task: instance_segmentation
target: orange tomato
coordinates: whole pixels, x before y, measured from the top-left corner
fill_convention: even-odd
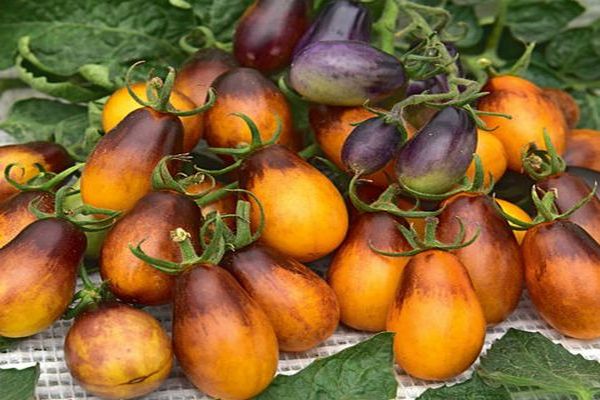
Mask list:
[[[102,124],[103,130],[107,133],[110,131],[131,112],[135,110],[143,107],[132,98],[125,87],[117,90],[110,96],[105,105],[102,114]],[[180,117],[184,129],[183,148],[185,152],[191,151],[201,139],[203,131],[203,123],[202,114],[185,117]],[[170,97],[170,101],[174,108],[184,111],[193,109],[197,106],[187,97],[178,91],[173,90]],[[139,82],[131,86],[135,94],[143,100],[147,101],[146,92],[146,83]]]
[[[567,147],[564,158],[568,165],[587,168],[593,170],[600,171],[600,131],[588,129],[576,129],[571,131],[567,139]]]
[[[500,140],[492,133],[481,130],[478,129],[477,133],[478,139],[477,143],[476,154],[480,157],[484,173],[485,184],[490,184],[490,174],[493,176],[494,182],[498,182],[505,173],[507,166],[507,159],[506,152]],[[475,164],[473,160],[466,173],[467,177],[473,179],[475,172]]]
[[[513,76],[500,76],[491,78],[482,90],[490,93],[478,101],[478,110],[503,113],[511,115],[511,119],[495,116],[482,115],[482,120],[491,128],[497,128],[492,132],[502,143],[506,151],[509,169],[518,172],[522,170],[521,156],[531,143],[535,143],[539,148],[545,148],[544,139],[544,130],[547,131],[558,153],[562,154],[565,148],[565,141],[567,130],[567,125],[564,114],[554,101],[549,98],[542,89],[527,80]]]
[[[531,222],[532,220],[530,216],[522,209],[518,206],[508,201],[501,199],[496,199],[496,201],[503,211],[509,215],[518,219],[525,222]],[[512,230],[519,244],[522,242],[527,230]]]

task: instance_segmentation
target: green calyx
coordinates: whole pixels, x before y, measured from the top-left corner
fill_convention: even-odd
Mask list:
[[[374,248],[370,242],[369,247],[375,252],[382,255],[394,257],[406,257],[415,255],[425,251],[434,249],[446,251],[451,251],[466,247],[472,244],[479,236],[480,232],[479,227],[471,239],[466,240],[466,232],[464,224],[460,218],[456,217],[460,226],[459,231],[455,239],[452,243],[443,243],[436,238],[437,228],[440,221],[436,218],[427,217],[426,224],[422,240],[412,225],[408,228],[403,225],[399,224],[398,228],[409,244],[413,249],[405,252],[387,252]]]
[[[59,173],[55,173],[46,171],[43,166],[37,163],[33,165],[38,169],[39,173],[25,183],[20,183],[16,181],[11,177],[11,172],[16,168],[20,168],[23,172],[24,170],[23,166],[17,163],[7,165],[4,171],[5,180],[20,191],[36,191],[53,192],[56,186],[68,178],[83,167],[85,163],[77,163],[73,166]]]
[[[232,251],[235,251],[243,248],[249,245],[259,239],[264,229],[265,222],[264,215],[264,211],[262,205],[256,196],[252,193],[248,191],[239,189],[241,190],[237,190],[244,193],[253,198],[259,209],[260,215],[259,224],[255,232],[252,231],[251,222],[251,203],[245,200],[238,200],[236,207],[236,214],[232,216],[236,218],[236,227],[234,232],[227,227],[225,227],[226,246]]]
[[[488,185],[485,184],[484,171],[479,155],[474,154],[473,159],[475,166],[475,172],[472,180],[465,175],[461,180],[454,188],[444,193],[438,193],[440,194],[422,192],[412,189],[399,180],[398,184],[402,192],[411,197],[418,199],[436,201],[441,201],[461,193],[485,194],[489,194],[492,190],[495,184],[494,179],[491,173],[488,175],[490,180]]]
[[[536,145],[532,143],[527,150],[523,152],[521,158],[524,169],[529,176],[536,181],[539,181],[553,175],[560,174],[566,170],[566,163],[563,158],[559,156],[546,129],[544,129],[544,139],[546,150],[538,149]]]
[[[63,186],[55,193],[55,209],[54,213],[47,213],[42,211],[39,207],[40,198],[34,199],[29,205],[28,210],[39,219],[54,218],[59,218],[67,220],[83,231],[90,232],[95,232],[104,231],[112,226],[121,213],[117,211],[99,208],[84,204],[74,209],[69,209],[65,208],[65,201],[67,197],[79,194],[81,192],[69,186]],[[90,216],[90,215],[99,216],[103,217],[91,220],[81,220],[76,217],[81,215]]]
[[[213,88],[209,88],[208,93],[208,98],[205,104],[194,109],[185,111],[176,109],[170,102],[170,97],[172,92],[176,74],[174,68],[169,66],[167,75],[164,80],[155,76],[153,77],[151,71],[146,84],[146,91],[147,101],[143,100],[136,94],[132,88],[131,75],[133,70],[138,66],[144,63],[144,61],[138,61],[131,66],[128,70],[125,78],[126,82],[126,87],[129,94],[136,102],[145,107],[151,108],[158,112],[170,114],[181,117],[192,116],[203,112],[212,107],[216,99],[216,95]]]
[[[114,297],[109,289],[108,281],[104,281],[97,285],[90,279],[86,268],[83,264],[80,266],[79,273],[83,283],[83,288],[75,294],[69,307],[61,319],[69,320],[74,318],[86,311],[99,305],[104,302],[114,300]]]
[[[511,223],[511,229],[516,230],[526,230],[542,223],[558,220],[566,219],[590,201],[596,195],[597,185],[595,183],[593,189],[584,197],[578,201],[575,205],[565,212],[560,213],[555,203],[557,195],[556,191],[552,190],[545,192],[541,198],[537,192],[541,190],[534,185],[531,192],[532,200],[537,211],[536,215],[531,222],[522,221],[514,217],[503,211],[501,207],[494,201],[494,205],[496,209],[505,219]]]

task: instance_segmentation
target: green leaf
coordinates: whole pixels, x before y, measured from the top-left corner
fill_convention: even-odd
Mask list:
[[[543,42],[548,40],[563,30],[568,24],[572,20],[583,13],[585,9],[577,0],[519,0],[509,2],[507,17],[507,24],[516,38],[526,42]]]
[[[202,25],[210,29],[213,33],[218,41],[223,42],[230,42],[232,38],[239,19],[245,11],[255,0],[188,0],[192,5],[194,12],[200,19]]]
[[[546,48],[545,53],[546,58],[549,64],[557,69],[560,73],[572,75],[584,80],[594,80],[600,78],[600,53],[596,52],[592,43],[593,38],[599,33],[593,29],[588,27],[584,28],[572,29],[561,33],[553,38]]]
[[[566,84],[556,70],[547,63],[544,57],[540,53],[534,51],[529,67],[523,74],[524,78],[532,81],[542,87],[565,88]]]
[[[418,397],[418,400],[492,400],[510,400],[512,399],[507,389],[503,387],[493,387],[488,385],[475,373],[472,378],[464,382],[450,386],[443,386],[439,388],[429,389],[425,391],[422,395]]]
[[[477,17],[473,8],[466,6],[459,6],[449,5],[445,8],[452,14],[452,22],[447,29],[447,32],[452,35],[458,34],[458,35],[462,34],[461,39],[456,42],[456,45],[460,47],[471,47],[478,43],[483,38],[483,28],[479,25]]]
[[[279,375],[265,391],[255,398],[255,400],[330,400],[349,399],[388,400],[396,397],[397,383],[394,375],[393,362],[393,333],[385,332],[327,358],[317,360],[301,371],[291,376]]]
[[[15,343],[19,341],[18,339],[9,338],[3,337],[0,336],[0,352],[3,352],[12,348]]]
[[[600,130],[600,95],[582,91],[572,91],[570,92],[576,100],[580,108],[580,120],[578,124],[578,128],[583,128]]]
[[[579,355],[572,354],[562,346],[553,342],[541,334],[510,329],[502,338],[496,341],[488,351],[486,355],[481,358],[478,372],[488,384],[507,386],[509,390],[523,396],[532,396],[534,392],[537,397],[553,395],[562,398],[569,396],[575,396],[580,399],[592,399],[596,395],[600,394],[600,363],[586,359]]]
[[[0,399],[5,400],[33,400],[35,395],[35,390],[40,373],[39,363],[34,366],[23,369],[0,369]]]

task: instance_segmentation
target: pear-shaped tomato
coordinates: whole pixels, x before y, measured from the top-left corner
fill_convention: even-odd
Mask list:
[[[279,119],[282,128],[278,143],[291,146],[295,143],[290,108],[284,95],[272,82],[255,70],[247,68],[236,68],[222,75],[215,81],[213,86],[218,94],[214,106],[205,112],[205,138],[209,145],[215,147],[230,147],[234,148],[241,144],[251,142],[251,134],[246,122],[232,113],[242,113],[251,118],[261,133],[261,140],[269,140],[276,131]]]
[[[180,153],[183,134],[183,127],[178,117],[168,114],[157,112],[149,108],[141,108],[132,112],[125,117],[110,134],[105,135],[99,142],[89,157],[82,173],[81,182],[81,193],[84,202],[95,207],[120,211],[128,210],[142,197],[151,190],[151,174],[158,163],[164,156]]]
[[[515,76],[497,76],[490,79],[482,90],[490,93],[478,101],[478,109],[484,111],[503,113],[510,115],[511,119],[496,116],[482,115],[482,120],[491,128],[497,128],[493,132],[503,144],[506,152],[509,169],[520,173],[522,168],[521,155],[531,143],[535,143],[539,148],[545,148],[544,137],[544,129],[548,132],[558,153],[562,154],[565,148],[565,139],[567,131],[567,124],[560,108],[545,94],[543,90],[531,82]]]
[[[479,156],[483,168],[484,178],[484,183],[489,186],[490,180],[490,173],[495,183],[501,179],[505,172],[507,167],[507,157],[502,142],[492,133],[477,129],[477,145],[475,154]],[[473,180],[475,173],[475,162],[472,161],[466,173],[467,177]]]
[[[31,223],[11,241],[0,250],[0,336],[11,337],[26,337],[40,332],[47,328],[62,315],[70,303],[74,292],[78,268],[83,259],[86,246],[86,236],[71,223],[65,220],[56,218],[48,218]]]
[[[233,192],[212,202],[202,206],[201,209],[202,215],[205,217],[212,212],[218,212],[222,215],[233,215],[236,211],[236,198]],[[214,185],[208,180],[190,185],[186,189],[187,193],[192,194],[199,194],[208,191],[213,192],[222,189],[223,185],[219,182],[215,182]],[[231,229],[235,228],[235,219],[229,218],[223,220]]]
[[[592,339],[600,337],[600,283],[600,245],[581,227],[570,221],[555,221],[541,224],[529,229],[522,244],[527,288],[533,303],[540,314],[548,323],[562,334],[581,339]]]
[[[25,183],[36,176],[40,172],[36,165],[37,163],[48,172],[59,173],[72,165],[73,161],[65,149],[58,144],[49,142],[43,142],[42,141],[0,146],[0,202],[6,200],[12,195],[17,193],[18,189],[5,180],[4,172],[6,167],[11,164],[19,164],[11,170],[10,177],[19,183]]]
[[[441,241],[449,243],[457,236],[460,230],[460,224],[458,218],[464,224],[467,236],[471,237],[479,231],[479,235],[473,244],[453,251],[467,270],[480,303],[483,309],[486,320],[489,324],[495,324],[503,321],[516,308],[522,292],[523,282],[523,264],[520,247],[510,227],[504,218],[494,208],[493,200],[487,196],[481,195],[460,194],[445,201],[445,207],[439,218],[440,222],[438,232]]]
[[[501,199],[495,199],[497,203],[500,207],[502,211],[510,216],[514,217],[521,221],[529,223],[532,221],[531,217],[521,208],[515,204],[505,200]],[[516,238],[518,243],[521,244],[526,233],[526,230],[518,230],[514,229],[513,233]]]
[[[184,372],[190,381],[199,389],[210,396],[226,400],[240,400],[252,398],[268,386],[276,371],[278,360],[278,348],[276,335],[266,314],[226,270],[214,265],[201,264],[195,266],[179,275],[174,300],[173,323],[173,341],[175,354]]]
[[[119,220],[108,233],[103,243],[100,256],[100,271],[103,279],[108,281],[112,292],[120,299],[129,303],[148,305],[156,305],[171,302],[176,277],[162,272],[140,260],[131,253],[129,246],[134,246],[143,241],[144,250],[152,257],[178,262],[181,260],[179,248],[171,239],[170,232],[179,227],[189,232],[199,232],[201,219],[200,210],[193,200],[184,195],[168,191],[150,192],[137,202],[133,208]]]
[[[147,394],[158,388],[170,373],[173,361],[173,354],[170,339],[157,320],[145,311],[121,303],[107,303],[85,312],[76,318],[65,339],[65,360],[71,374],[85,390],[104,399],[130,399]]]
[[[240,283],[265,312],[271,321],[278,339],[280,349],[284,351],[305,351],[316,346],[333,334],[339,322],[339,306],[334,292],[322,279],[307,267],[290,257],[284,255],[275,250],[260,244],[253,244],[245,248],[235,251],[223,261],[223,265]]]
[[[377,332],[385,329],[388,310],[394,299],[402,274],[403,269],[410,257],[390,257],[378,254],[372,250],[370,246],[383,251],[398,252],[409,250],[408,245],[397,227],[399,221],[387,213],[366,213],[360,215],[353,223],[345,240],[335,254],[328,273],[328,280],[336,294],[340,305],[341,315],[341,322],[355,329]]]
[[[4,246],[8,243],[26,227],[38,219],[29,209],[31,202],[35,200],[37,203],[37,208],[43,212],[50,213],[54,211],[54,197],[51,193],[38,191],[28,191],[16,194],[4,202],[0,203],[0,247]]]
[[[600,171],[600,131],[588,129],[577,129],[571,131],[567,138],[567,147],[564,155],[564,159],[569,166],[576,166],[591,169],[596,171]]]
[[[348,226],[348,214],[344,200],[331,181],[292,151],[281,145],[272,145],[260,149],[246,159],[239,171],[240,183],[241,187],[252,192],[260,202],[264,211],[265,225],[261,238],[262,242],[275,249],[300,261],[306,262],[315,260],[333,251],[344,239]],[[249,198],[252,203],[252,223],[257,227],[260,220],[260,209],[253,196]]]
[[[388,316],[386,330],[395,332],[394,345],[395,359],[399,366],[412,377],[428,380],[446,380],[463,372],[476,360],[483,346],[486,329],[484,314],[466,270],[457,257],[450,253],[438,250],[429,250],[413,256],[404,269],[402,281]]]
[[[132,98],[125,87],[123,87],[114,92],[108,99],[104,106],[102,114],[102,126],[104,131],[108,133],[113,129],[129,114],[133,111],[144,107]],[[183,150],[187,152],[192,150],[201,139],[203,127],[202,113],[180,118],[183,128]],[[175,90],[171,92],[170,101],[174,108],[183,111],[188,111],[193,109],[197,106],[188,97]],[[138,97],[147,102],[146,89],[146,83],[141,82],[131,85],[131,88]],[[205,103],[201,103],[200,106]]]

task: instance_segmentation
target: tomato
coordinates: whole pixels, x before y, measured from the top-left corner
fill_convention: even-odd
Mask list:
[[[570,221],[559,220],[540,224],[529,229],[523,241],[522,246],[525,265],[525,275],[527,288],[533,303],[543,319],[562,334],[580,339],[594,339],[600,337],[600,315],[597,311],[600,307],[600,245],[581,227]]]
[[[496,198],[497,203],[505,213],[520,220],[524,222],[531,222],[532,220],[531,218],[525,211],[515,204],[505,200]],[[512,230],[519,244],[521,244],[524,237],[526,233],[526,230]]]
[[[236,213],[236,198],[235,194],[231,193],[215,201],[201,207],[202,216],[205,217],[212,212],[218,212],[222,215],[231,215]],[[199,194],[208,190],[212,192],[222,189],[223,185],[215,181],[214,188],[210,180],[207,179],[201,182],[193,184],[187,187],[186,191],[191,194]],[[235,219],[227,218],[223,220],[231,229],[235,228]]]
[[[186,376],[198,389],[212,397],[230,400],[240,400],[254,397],[268,386],[276,372],[278,360],[278,347],[276,335],[267,315],[227,271],[215,265],[199,264],[192,267],[178,276],[174,299],[173,322],[173,343],[176,356]]]
[[[600,131],[588,129],[576,129],[571,131],[567,138],[567,146],[564,158],[568,165],[573,166],[588,168],[596,171],[600,171]]]
[[[464,224],[467,236],[472,237],[479,231],[479,235],[473,244],[453,251],[467,270],[488,324],[496,324],[504,321],[517,306],[521,296],[523,284],[523,264],[520,247],[510,227],[504,218],[494,208],[493,200],[485,195],[459,194],[443,202],[445,207],[439,217],[439,223],[438,232],[440,240],[445,243],[451,243],[460,231],[460,224],[457,218]]]
[[[51,193],[36,191],[29,191],[16,194],[0,204],[0,248],[6,245],[24,229],[29,225],[39,219],[30,211],[29,206],[32,201],[36,200],[38,209],[43,212],[50,213],[54,211],[54,197]]]
[[[356,217],[345,240],[336,252],[328,272],[328,281],[336,294],[340,305],[341,315],[341,322],[355,329],[375,332],[385,330],[387,313],[394,299],[402,274],[405,265],[410,257],[389,257],[378,254],[371,249],[370,244],[375,248],[385,251],[399,252],[409,250],[408,245],[397,227],[399,220],[386,213],[365,213]]]
[[[486,329],[484,314],[466,269],[456,256],[440,250],[428,250],[412,257],[404,269],[402,281],[387,318],[387,330],[395,332],[394,349],[396,362],[405,372],[414,377],[427,380],[446,380],[463,372],[476,360],[483,346]]]
[[[258,150],[246,158],[239,171],[240,187],[253,193],[261,204],[264,211],[265,226],[261,238],[262,242],[282,253],[304,262],[313,261],[333,251],[344,239],[348,226],[348,213],[343,198],[331,181],[315,168],[301,158],[296,153],[281,145],[271,145]],[[256,228],[260,220],[260,210],[254,197],[250,197],[252,207],[251,220]]]
[[[511,114],[511,119],[494,116],[481,115],[482,120],[491,128],[498,128],[491,132],[499,138],[506,151],[508,168],[519,173],[522,167],[521,154],[531,143],[535,143],[539,148],[545,148],[544,137],[544,129],[548,132],[559,154],[564,151],[567,131],[567,124],[563,114],[553,101],[544,94],[543,90],[527,80],[513,76],[498,76],[490,79],[482,90],[490,93],[478,101],[478,110]]]
[[[45,218],[29,225],[0,250],[0,336],[15,338],[31,336],[45,330],[65,312],[71,301],[75,288],[78,268],[83,259],[86,246],[86,236],[70,222],[56,218]]]
[[[543,88],[544,95],[555,103],[564,115],[568,128],[572,129],[576,127],[580,118],[580,109],[575,99],[567,92],[563,90],[554,88]]]
[[[10,174],[11,178],[19,183],[25,183],[39,174],[39,170],[35,164],[39,164],[45,171],[57,173],[66,169],[72,165],[73,161],[65,149],[60,145],[55,143],[38,141],[26,143],[0,146],[0,202],[5,200],[18,192],[18,189],[10,184],[4,177],[4,172],[7,166],[11,164],[19,164],[12,169]]]
[[[482,165],[484,174],[485,184],[489,184],[490,180],[489,175],[491,174],[495,182],[497,182],[502,178],[507,167],[507,156],[501,141],[492,133],[477,129],[477,142],[476,153],[480,158]],[[472,161],[466,173],[467,177],[473,180],[475,172],[475,162]]]
[[[339,308],[335,293],[323,280],[305,265],[266,246],[259,244],[253,244],[247,247],[237,250],[226,257],[221,264],[233,275],[249,294],[263,309],[271,321],[279,342],[279,348],[283,351],[306,351],[316,346],[332,335],[337,327],[339,319]]]
[[[173,362],[173,354],[169,337],[156,319],[146,312],[121,303],[105,303],[78,316],[65,337],[65,360],[71,374],[85,390],[104,399],[130,399],[145,395],[158,388],[170,373]]]
[[[125,87],[117,90],[109,97],[104,106],[102,114],[102,125],[103,129],[107,134],[111,131],[129,114],[133,111],[143,107],[132,98]],[[183,151],[188,152],[194,148],[201,138],[203,127],[202,114],[185,117],[180,117],[183,127]],[[176,109],[184,111],[194,109],[196,106],[188,97],[176,90],[172,90],[170,98],[170,102]],[[131,85],[131,88],[142,100],[147,101],[146,92],[146,83],[139,82]]]

